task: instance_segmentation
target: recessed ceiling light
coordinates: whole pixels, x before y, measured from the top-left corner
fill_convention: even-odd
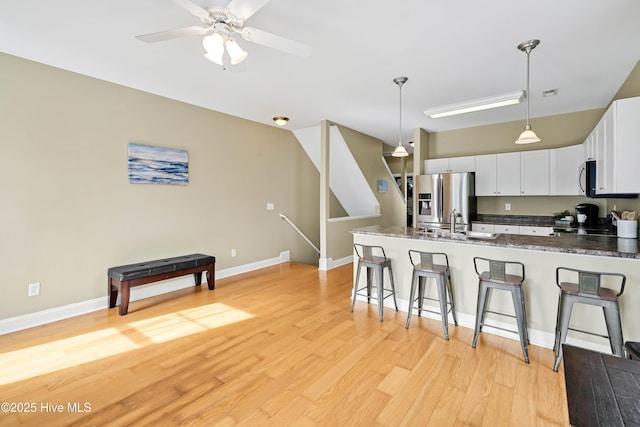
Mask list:
[[[553,88],[555,89],[544,90],[542,94],[544,98],[545,97],[553,96],[557,95],[558,91],[557,88]]]

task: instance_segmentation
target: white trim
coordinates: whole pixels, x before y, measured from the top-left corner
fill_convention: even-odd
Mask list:
[[[382,214],[376,214],[374,215],[364,215],[356,216],[340,217],[330,218],[329,217],[328,222],[338,222],[355,220],[368,219],[377,218],[382,217]]]
[[[331,269],[331,266],[333,261],[331,257],[327,258],[320,258],[319,261],[319,267],[318,269],[322,271],[326,271]]]
[[[97,298],[26,314],[0,320],[0,335],[1,335],[49,323],[108,308],[108,296]],[[138,287],[131,288],[130,301],[135,301],[146,298],[159,295],[194,286],[192,274],[174,279]],[[290,251],[284,251],[277,257],[226,269],[215,272],[216,279],[220,279],[283,263],[290,260]]]
[[[320,258],[319,263],[319,267],[318,269],[322,271],[326,271],[345,265],[353,262],[353,255],[348,256],[334,261],[331,257],[327,258]]]
[[[519,341],[519,337],[517,333],[506,331],[504,329],[515,329],[515,324],[504,322],[486,319],[482,332],[514,340]],[[555,337],[553,333],[545,332],[529,328],[528,331],[530,344],[550,349],[554,347]],[[568,336],[565,343],[607,354],[612,354],[611,347],[607,344],[600,344],[582,340],[574,337]],[[475,315],[456,312],[458,326],[475,329]],[[398,307],[398,311],[408,312],[408,300],[397,299]],[[440,321],[440,315],[431,312],[423,311],[422,316],[423,317]],[[384,306],[393,309],[393,301],[391,298],[384,301]],[[455,328],[451,314],[449,316],[449,334],[451,335],[453,326]],[[366,296],[358,295],[355,301],[367,303]],[[413,309],[412,325],[415,321],[417,316],[417,310]],[[425,303],[425,305],[429,305],[429,309],[434,309],[439,311],[439,307],[431,304]],[[498,329],[491,326],[495,326],[503,329]],[[357,303],[355,309],[359,306]],[[375,300],[372,304],[376,304]]]

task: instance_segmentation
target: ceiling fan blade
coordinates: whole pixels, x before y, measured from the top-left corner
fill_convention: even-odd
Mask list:
[[[186,27],[141,35],[135,36],[136,39],[149,43],[157,42],[177,38],[189,36],[200,35],[206,34],[211,28],[199,26],[189,26],[191,27]]]
[[[208,11],[196,4],[189,0],[173,0],[174,2],[190,12],[194,15],[202,19],[203,22],[212,23],[213,21]]]
[[[270,0],[232,0],[230,4],[227,6],[227,10],[235,17],[242,20],[246,20],[260,9],[270,2]]]
[[[247,41],[252,42],[305,58],[311,56],[312,48],[306,45],[268,32],[251,27],[245,27],[242,31],[242,37]]]

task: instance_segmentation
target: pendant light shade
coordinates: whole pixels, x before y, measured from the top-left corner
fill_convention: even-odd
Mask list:
[[[226,48],[229,55],[231,59],[231,64],[236,65],[243,61],[247,56],[247,52],[242,49],[233,39],[229,38],[225,43]]]
[[[211,61],[219,65],[223,65],[224,43],[223,37],[219,33],[214,33],[207,36],[203,39],[203,46],[207,52],[204,56]]]
[[[538,142],[540,141],[540,139],[531,128],[529,121],[530,88],[529,90],[530,82],[530,53],[540,42],[540,40],[534,39],[519,44],[518,49],[526,53],[527,57],[527,87],[526,91],[527,105],[527,112],[525,129],[514,143],[519,144],[528,144]]]
[[[398,145],[392,154],[393,157],[405,157],[409,155],[406,149],[402,143],[402,85],[409,79],[406,77],[398,77],[393,80],[399,87],[400,92],[399,103],[399,140]]]

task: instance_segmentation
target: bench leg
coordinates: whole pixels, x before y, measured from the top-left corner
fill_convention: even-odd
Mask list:
[[[209,290],[214,290],[215,288],[215,264],[213,263],[211,264],[210,264],[207,270],[207,282]]]
[[[129,281],[121,282],[121,300],[120,304],[119,313],[122,317],[128,313],[128,308],[130,296],[130,285]]]
[[[108,286],[109,304],[109,308],[112,308],[116,306],[118,291],[118,287],[113,284],[113,281],[111,277],[108,277]]]
[[[193,273],[195,282],[196,287],[201,285],[202,273],[203,272],[199,272],[197,273]]]

